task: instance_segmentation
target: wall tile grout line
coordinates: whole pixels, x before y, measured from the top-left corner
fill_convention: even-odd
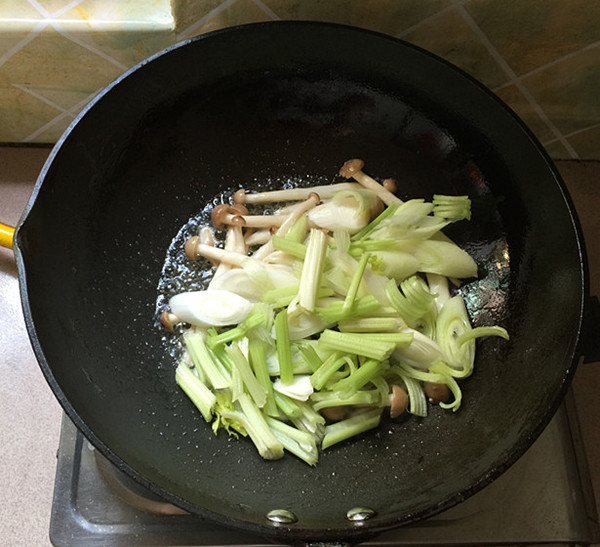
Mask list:
[[[556,65],[574,58],[580,54],[595,48],[600,48],[600,41],[597,41],[577,50],[553,60],[547,63],[520,75],[516,78],[524,80],[531,76],[544,71]],[[513,82],[509,82],[494,88],[498,91],[503,89],[510,85]]]
[[[269,17],[274,21],[281,20],[281,17],[278,16],[276,12],[266,5],[260,0],[252,0],[253,3],[260,9]]]
[[[34,97],[44,103],[56,109],[60,112],[65,112],[66,109],[48,99],[41,94],[32,89],[32,88],[36,86],[31,86],[23,84],[16,84],[16,83],[12,86]]]
[[[556,138],[566,149],[572,158],[579,159],[578,154],[550,119],[542,108],[537,102],[519,77],[515,73],[506,61],[497,50],[486,35],[460,2],[456,0],[450,0],[461,15],[478,37],[509,78],[510,82],[518,88],[534,111],[537,113]]]
[[[91,99],[101,90],[96,90],[76,104],[61,113],[48,122],[26,137],[20,141],[23,143],[31,142],[39,135],[66,117],[70,117],[75,119],[81,109],[92,100]]]
[[[434,14],[428,16],[423,19],[417,23],[405,29],[399,33],[395,35],[396,38],[401,39],[405,36],[409,34],[413,31],[430,22],[442,16],[451,11],[455,10],[455,6],[451,5],[442,9]]]
[[[177,42],[182,41],[192,37],[195,35],[196,31],[200,29],[202,25],[217,15],[237,2],[239,0],[225,0],[215,8],[204,15],[199,19],[180,32],[177,33]]]

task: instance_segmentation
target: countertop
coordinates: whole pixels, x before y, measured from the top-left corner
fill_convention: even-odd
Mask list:
[[[3,445],[0,454],[1,469],[0,488],[0,544],[15,546],[49,546],[48,533],[56,459],[62,412],[38,366],[26,333],[20,302],[17,270],[11,250],[0,248],[0,377],[0,436]],[[556,161],[570,192],[583,227],[589,257],[591,294],[600,295],[600,162]],[[0,147],[0,221],[15,225],[27,202],[38,174],[51,149],[43,147]],[[600,408],[597,395],[600,391],[600,363],[587,363],[579,366],[573,382],[573,390],[596,499],[600,501],[600,441],[597,435],[600,424]]]

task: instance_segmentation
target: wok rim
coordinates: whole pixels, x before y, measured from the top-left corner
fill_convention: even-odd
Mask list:
[[[537,138],[518,115],[488,88],[456,65],[420,47],[397,38],[374,31],[342,24],[307,20],[303,21],[274,21],[244,24],[217,30],[187,39],[167,47],[128,69],[97,93],[78,114],[53,147],[37,179],[30,198],[16,226],[14,241],[14,252],[18,271],[21,302],[28,334],[37,360],[49,386],[66,414],[78,429],[113,465],[156,494],[191,513],[210,520],[220,525],[262,536],[288,539],[293,538],[310,541],[350,539],[363,539],[391,529],[421,521],[444,511],[465,500],[495,480],[516,462],[536,440],[554,416],[569,388],[580,358],[581,337],[589,288],[588,262],[582,228],[567,188],[555,164]],[[568,352],[569,364],[562,377],[562,381],[544,418],[528,431],[528,435],[520,435],[519,440],[513,447],[509,457],[504,459],[503,463],[481,474],[470,486],[452,494],[431,507],[394,519],[366,521],[360,527],[349,524],[347,528],[321,529],[306,528],[299,525],[274,525],[266,521],[263,525],[222,515],[189,502],[155,484],[125,462],[89,428],[69,401],[55,377],[39,342],[31,311],[25,263],[25,252],[21,247],[21,229],[26,223],[52,165],[60,159],[60,152],[65,143],[77,129],[82,119],[122,82],[156,59],[196,42],[213,39],[223,34],[239,33],[249,28],[266,28],[273,26],[337,28],[347,29],[360,34],[369,34],[413,50],[452,70],[469,85],[484,93],[494,106],[509,115],[531,146],[531,153],[537,153],[560,191],[572,226],[580,264],[581,294],[577,325],[573,325],[573,348]]]

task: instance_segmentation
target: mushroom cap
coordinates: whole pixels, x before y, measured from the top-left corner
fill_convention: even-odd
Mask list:
[[[246,198],[246,194],[245,190],[242,188],[235,192],[233,196],[233,200],[235,204],[245,204],[247,200]]]
[[[164,311],[163,311],[160,317],[160,321],[162,326],[167,330],[171,332],[173,331],[174,326],[172,320],[172,314],[171,314],[166,310]]]
[[[452,394],[449,388],[446,384],[442,383],[428,382],[424,382],[423,387],[426,395],[432,403],[437,404],[441,402],[445,403],[449,401]]]
[[[409,402],[409,398],[407,392],[400,386],[395,383],[392,387],[392,393],[390,399],[390,418],[396,418],[406,411],[408,407]]]
[[[364,165],[364,161],[360,159],[351,159],[346,161],[340,169],[339,174],[347,179],[352,177],[356,173],[363,170]]]
[[[243,215],[249,215],[249,211],[246,206],[241,203],[235,203],[231,205],[229,209],[232,214],[245,216]]]
[[[391,178],[388,178],[384,180],[382,184],[385,189],[392,193],[395,193],[397,189],[397,183],[395,179]]]
[[[193,261],[197,260],[198,256],[198,247],[200,240],[198,236],[193,236],[186,241],[184,245],[184,250],[186,255],[189,259]]]
[[[224,219],[226,215],[230,214],[230,205],[226,204],[220,204],[213,208],[211,215],[211,220],[216,229],[221,229],[224,223]]]

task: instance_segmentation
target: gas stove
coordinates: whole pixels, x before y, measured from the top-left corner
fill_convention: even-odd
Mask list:
[[[429,519],[384,533],[362,544],[366,546],[388,546],[569,545],[586,545],[598,540],[598,518],[572,394],[569,392],[564,402],[546,429],[521,459],[493,483],[458,505]],[[141,545],[183,546],[274,545],[270,540],[221,527],[188,513],[161,499],[135,482],[115,467],[90,444],[67,417],[63,415],[50,528],[50,537],[55,546],[101,545],[105,547]]]

